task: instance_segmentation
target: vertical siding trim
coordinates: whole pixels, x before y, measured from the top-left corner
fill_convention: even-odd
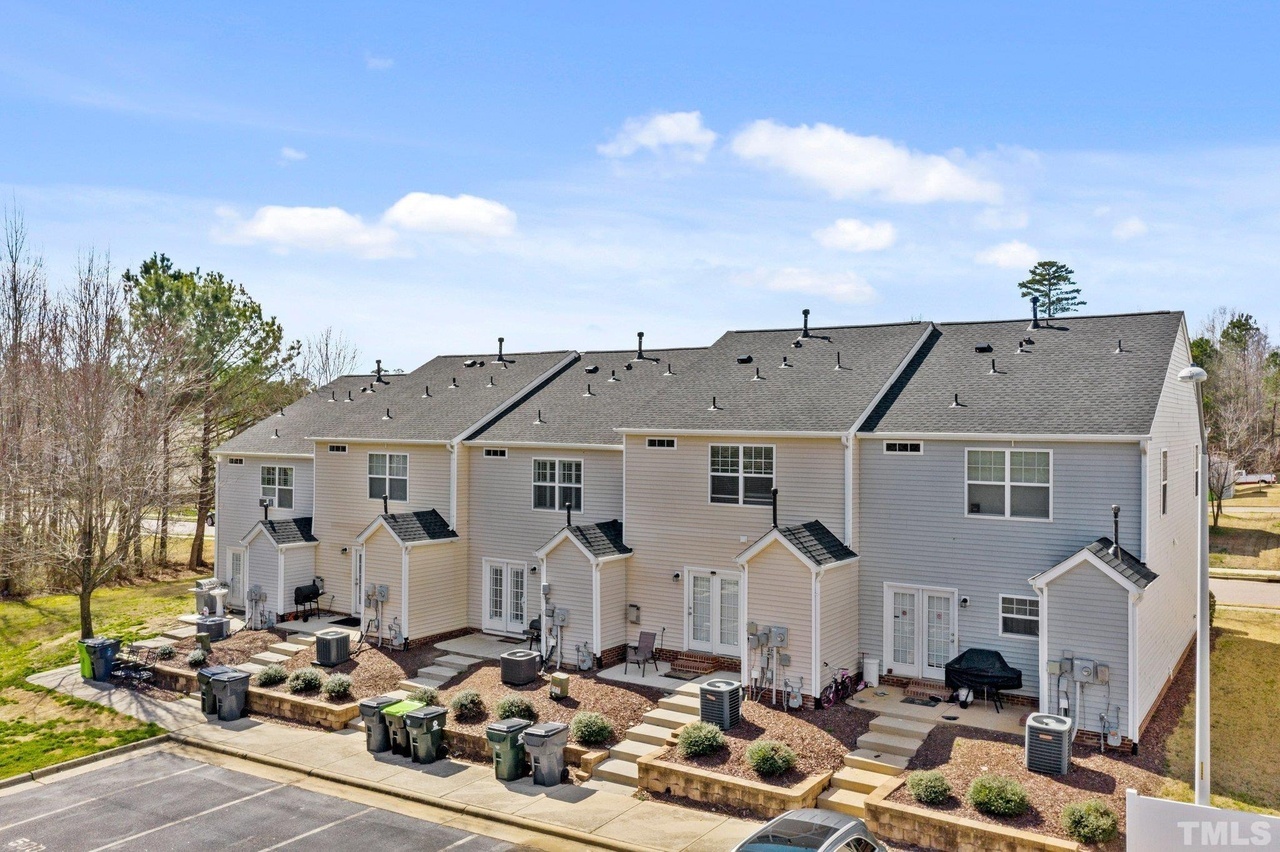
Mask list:
[[[815,697],[820,693],[818,676],[821,653],[820,640],[821,632],[820,628],[821,610],[821,580],[825,572],[821,570],[813,573],[812,578],[811,601],[811,616],[812,648],[811,673],[812,679],[811,692]]]
[[[1150,440],[1144,439],[1139,442],[1140,454],[1140,472],[1139,493],[1142,504],[1139,508],[1140,514],[1140,537],[1138,559],[1145,561],[1148,557],[1148,545],[1149,523],[1148,510],[1152,502],[1147,499],[1149,480],[1149,460]]]
[[[1039,643],[1039,663],[1040,671],[1038,676],[1040,713],[1054,713],[1057,709],[1050,707],[1048,700],[1048,690],[1049,686],[1048,665],[1049,622],[1050,614],[1048,596],[1048,586],[1035,589],[1040,598],[1040,609],[1041,613]],[[1054,682],[1055,700],[1056,696],[1057,683],[1056,678]]]
[[[1136,744],[1139,738],[1138,723],[1139,656],[1137,652],[1138,644],[1137,630],[1138,616],[1138,606],[1142,599],[1142,594],[1130,592],[1128,599],[1128,653],[1129,657],[1128,670],[1128,729],[1130,740]],[[1117,719],[1117,726],[1121,720]]]
[[[547,559],[545,555],[538,555],[539,579],[538,591],[539,601],[540,635],[539,639],[540,651],[545,661],[547,650],[547,641],[550,625],[546,622],[547,614],[546,609],[547,595],[542,592],[542,585],[550,582],[548,576]],[[488,560],[483,560],[483,566],[481,600],[481,626],[486,614],[486,610],[484,606],[485,589],[489,584],[488,567]]]
[[[741,601],[739,623],[740,621],[740,639],[739,646],[741,650],[740,669],[740,682],[744,684],[749,683],[748,677],[751,654],[751,650],[748,645],[746,625],[749,615],[749,595],[748,591],[749,565],[745,563],[741,567],[740,591]]]
[[[600,565],[598,561],[591,559],[592,585],[592,641],[594,649],[594,654],[600,654],[602,650],[601,645],[600,583]]]
[[[408,625],[409,601],[409,547],[402,545],[402,576],[401,581],[402,585],[401,602],[401,633],[402,641],[406,641],[409,634]]]
[[[450,526],[457,531],[458,484],[458,446],[456,442],[449,442],[446,446],[450,454]]]
[[[853,491],[854,487],[853,470],[853,459],[855,442],[850,433],[842,436],[842,442],[844,449],[844,542],[848,547],[852,547],[853,540],[854,508]]]

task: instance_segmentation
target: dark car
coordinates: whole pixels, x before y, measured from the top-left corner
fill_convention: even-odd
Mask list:
[[[872,835],[862,820],[832,811],[817,809],[800,809],[790,811],[774,819],[735,847],[735,852],[782,852],[786,850],[816,850],[820,852],[888,852],[887,848]]]

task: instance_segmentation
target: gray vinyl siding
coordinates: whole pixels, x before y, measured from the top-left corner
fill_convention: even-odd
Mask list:
[[[747,568],[747,605],[745,609],[745,620],[763,626],[782,626],[788,628],[788,642],[782,652],[791,656],[791,666],[779,668],[777,686],[781,690],[784,678],[795,680],[802,677],[803,681],[800,691],[809,696],[821,691],[814,688],[813,623],[813,575],[809,567],[783,546],[774,543],[752,558]],[[757,664],[753,655],[752,666]]]
[[[771,528],[770,507],[709,503],[709,445],[713,443],[764,444],[775,446],[775,485],[779,490],[779,524],[784,525],[819,520],[839,536],[844,534],[844,448],[839,438],[780,438],[764,436],[754,439],[679,436],[676,449],[647,449],[644,435],[626,435],[626,500],[625,539],[634,552],[627,565],[627,602],[642,605],[642,624],[627,624],[628,642],[636,641],[640,630],[663,631],[663,648],[685,649],[685,569],[735,570],[737,556]],[[808,592],[803,594],[805,608],[811,604]],[[674,573],[682,573],[681,582],[672,582]],[[812,679],[806,668],[806,684]]]
[[[820,578],[820,621],[818,673],[820,687],[824,685],[835,670],[842,666],[849,668],[851,675],[856,671],[858,660],[858,622],[859,608],[858,585],[858,568],[856,564],[824,571]],[[830,667],[824,671],[822,662],[828,663]]]
[[[533,459],[538,458],[580,459],[583,463],[583,512],[574,512],[573,523],[597,523],[622,518],[622,453],[615,450],[574,450],[552,447],[542,449],[508,448],[507,458],[485,458],[482,447],[466,446],[463,451],[470,477],[466,495],[467,551],[469,587],[467,611],[469,626],[482,627],[483,579],[483,559],[496,559],[523,562],[531,566],[538,564],[534,553],[564,527],[564,511],[533,510]],[[531,599],[536,588],[535,577],[530,577]]]
[[[547,555],[544,581],[550,583],[551,591],[547,607],[567,608],[569,612],[568,620],[561,630],[560,643],[564,659],[576,665],[576,645],[592,642],[593,626],[592,566],[584,553],[574,544],[564,541]],[[592,654],[598,653],[599,649],[592,647]]]
[[[342,548],[352,549],[356,546],[355,539],[382,511],[382,500],[368,498],[368,453],[373,452],[404,453],[408,455],[408,500],[403,502],[390,501],[389,510],[393,513],[435,509],[448,519],[450,502],[450,454],[444,446],[347,442],[348,453],[327,453],[327,443],[320,443],[316,467],[316,497],[313,515],[313,532],[320,542],[317,548],[316,573],[325,579],[326,590],[334,593],[334,609],[346,612],[351,608],[353,562],[350,553],[342,554]]]
[[[924,440],[921,456],[884,454],[882,440],[871,436],[859,440],[861,557],[860,562],[860,651],[887,661],[883,637],[884,583],[951,588],[970,599],[969,607],[958,609],[958,650],[975,647],[999,650],[1009,664],[1023,671],[1024,692],[1036,695],[1039,683],[1038,647],[1035,641],[999,635],[999,595],[1035,596],[1027,579],[1060,563],[1097,538],[1111,535],[1111,504],[1121,505],[1121,541],[1126,547],[1139,545],[1141,510],[1139,443],[1017,442],[1015,448],[1052,450],[1052,521],[966,517],[966,448],[1009,449],[1010,442]]]
[[[263,516],[263,510],[258,504],[261,494],[261,469],[264,465],[293,467],[295,480],[293,509],[271,508],[271,519],[281,519],[311,516],[313,510],[314,490],[313,461],[309,458],[263,457],[244,457],[244,465],[229,465],[225,456],[217,459],[216,467],[215,534],[217,546],[215,556],[215,576],[229,581],[230,560],[228,554],[229,549],[241,547],[240,541]],[[241,607],[244,601],[227,601]]]
[[[602,564],[599,571],[600,648],[593,649],[597,655],[610,648],[624,645],[626,638],[626,579],[627,565],[626,560]]]
[[[245,556],[245,585],[246,593],[253,585],[260,585],[267,596],[263,608],[270,622],[274,613],[276,619],[283,608],[279,593],[279,582],[280,578],[278,550],[266,534],[259,534],[247,546]]]
[[[1087,659],[1110,667],[1110,695],[1106,686],[1086,685],[1081,688],[1081,705],[1076,709],[1074,684],[1063,678],[1063,687],[1070,692],[1069,698],[1082,730],[1100,731],[1099,715],[1105,711],[1114,725],[1118,720],[1122,736],[1129,736],[1128,713],[1128,591],[1092,565],[1082,564],[1059,576],[1047,585],[1047,634],[1048,660],[1061,658],[1063,651],[1072,651],[1076,660]],[[1048,706],[1057,713],[1056,677],[1049,685]]]
[[[408,593],[409,611],[406,638],[413,639],[440,634],[466,626],[466,601],[465,544],[455,539],[444,543],[420,545],[409,549],[409,570]]]
[[[1195,496],[1195,478],[1199,459],[1196,454],[1200,440],[1198,406],[1194,387],[1178,381],[1177,374],[1191,362],[1185,330],[1179,330],[1153,426],[1148,455],[1146,563],[1160,576],[1146,589],[1138,609],[1136,723],[1140,726],[1195,633],[1198,511],[1205,511],[1203,483],[1200,497]],[[1167,514],[1161,514],[1160,451],[1169,450],[1169,497]]]

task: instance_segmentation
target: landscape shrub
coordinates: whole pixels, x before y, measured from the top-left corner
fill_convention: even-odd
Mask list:
[[[906,785],[913,798],[918,802],[925,805],[939,805],[946,801],[952,794],[951,786],[942,773],[936,770],[912,772],[907,778]]]
[[[160,660],[169,660],[176,656],[176,648],[172,645],[161,645],[156,650],[156,657]]]
[[[437,690],[431,687],[420,687],[408,696],[408,700],[414,701],[429,706],[440,706],[439,698]]]
[[[679,755],[686,757],[695,757],[711,754],[725,747],[725,741],[722,731],[715,725],[701,721],[688,724],[680,732],[677,737]]]
[[[462,690],[451,700],[450,706],[456,720],[463,722],[475,722],[484,718],[486,711],[484,703],[479,693],[474,690]]]
[[[335,700],[349,696],[352,688],[352,680],[348,675],[341,673],[335,673],[328,677],[324,682],[321,688],[321,691],[325,697]]]
[[[196,668],[204,665],[207,659],[207,653],[201,648],[196,648],[189,653],[187,657],[187,662],[190,667]]]
[[[275,663],[267,666],[258,673],[255,678],[257,685],[264,687],[274,686],[284,682],[288,679],[288,673],[282,664]]]
[[[522,696],[512,694],[504,697],[498,701],[495,707],[495,712],[500,719],[517,718],[532,722],[536,722],[538,718],[538,713],[530,701]]]
[[[985,774],[974,779],[969,788],[967,797],[969,804],[982,813],[998,817],[1017,817],[1025,813],[1030,807],[1029,799],[1023,786],[1014,779],[994,774]]]
[[[1216,616],[1216,596],[1213,592],[1209,592],[1209,621],[1210,627],[1212,627]]]
[[[592,712],[578,712],[572,719],[570,729],[573,740],[580,745],[591,746],[603,744],[611,738],[614,732],[612,724],[600,713]]]
[[[1082,803],[1070,803],[1064,807],[1062,815],[1063,828],[1073,839],[1086,844],[1097,844],[1106,842],[1116,837],[1118,830],[1118,817],[1102,800],[1090,800]]]
[[[760,775],[764,777],[770,777],[783,774],[794,767],[797,757],[793,750],[781,742],[768,740],[755,741],[746,751],[746,759],[749,766]]]
[[[287,681],[287,687],[289,692],[296,694],[318,691],[322,685],[323,678],[320,672],[312,668],[305,668],[295,671],[289,675]]]

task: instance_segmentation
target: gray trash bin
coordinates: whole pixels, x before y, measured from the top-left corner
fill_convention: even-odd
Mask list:
[[[443,735],[447,712],[445,708],[437,706],[423,706],[405,713],[403,719],[408,732],[412,761],[420,763],[432,763],[437,759],[443,742]]]
[[[391,747],[389,730],[381,711],[384,707],[397,703],[398,699],[384,695],[360,700],[359,705],[361,717],[365,726],[367,750],[371,753],[379,753],[388,751]]]
[[[109,682],[112,664],[119,651],[120,645],[119,639],[93,637],[79,640],[79,649],[82,676],[100,682]]]
[[[523,735],[524,746],[532,765],[534,783],[543,786],[555,786],[561,783],[565,771],[564,749],[567,744],[569,735],[569,725],[557,722],[545,722],[530,727],[524,730]]]
[[[217,673],[211,677],[211,686],[217,705],[218,717],[220,721],[235,721],[247,713],[246,700],[250,676],[248,672],[233,669],[228,671]]]
[[[215,675],[236,670],[226,666],[217,665],[204,667],[198,670],[197,677],[200,691],[202,711],[209,716],[217,713],[217,701],[213,691],[212,679]]]

